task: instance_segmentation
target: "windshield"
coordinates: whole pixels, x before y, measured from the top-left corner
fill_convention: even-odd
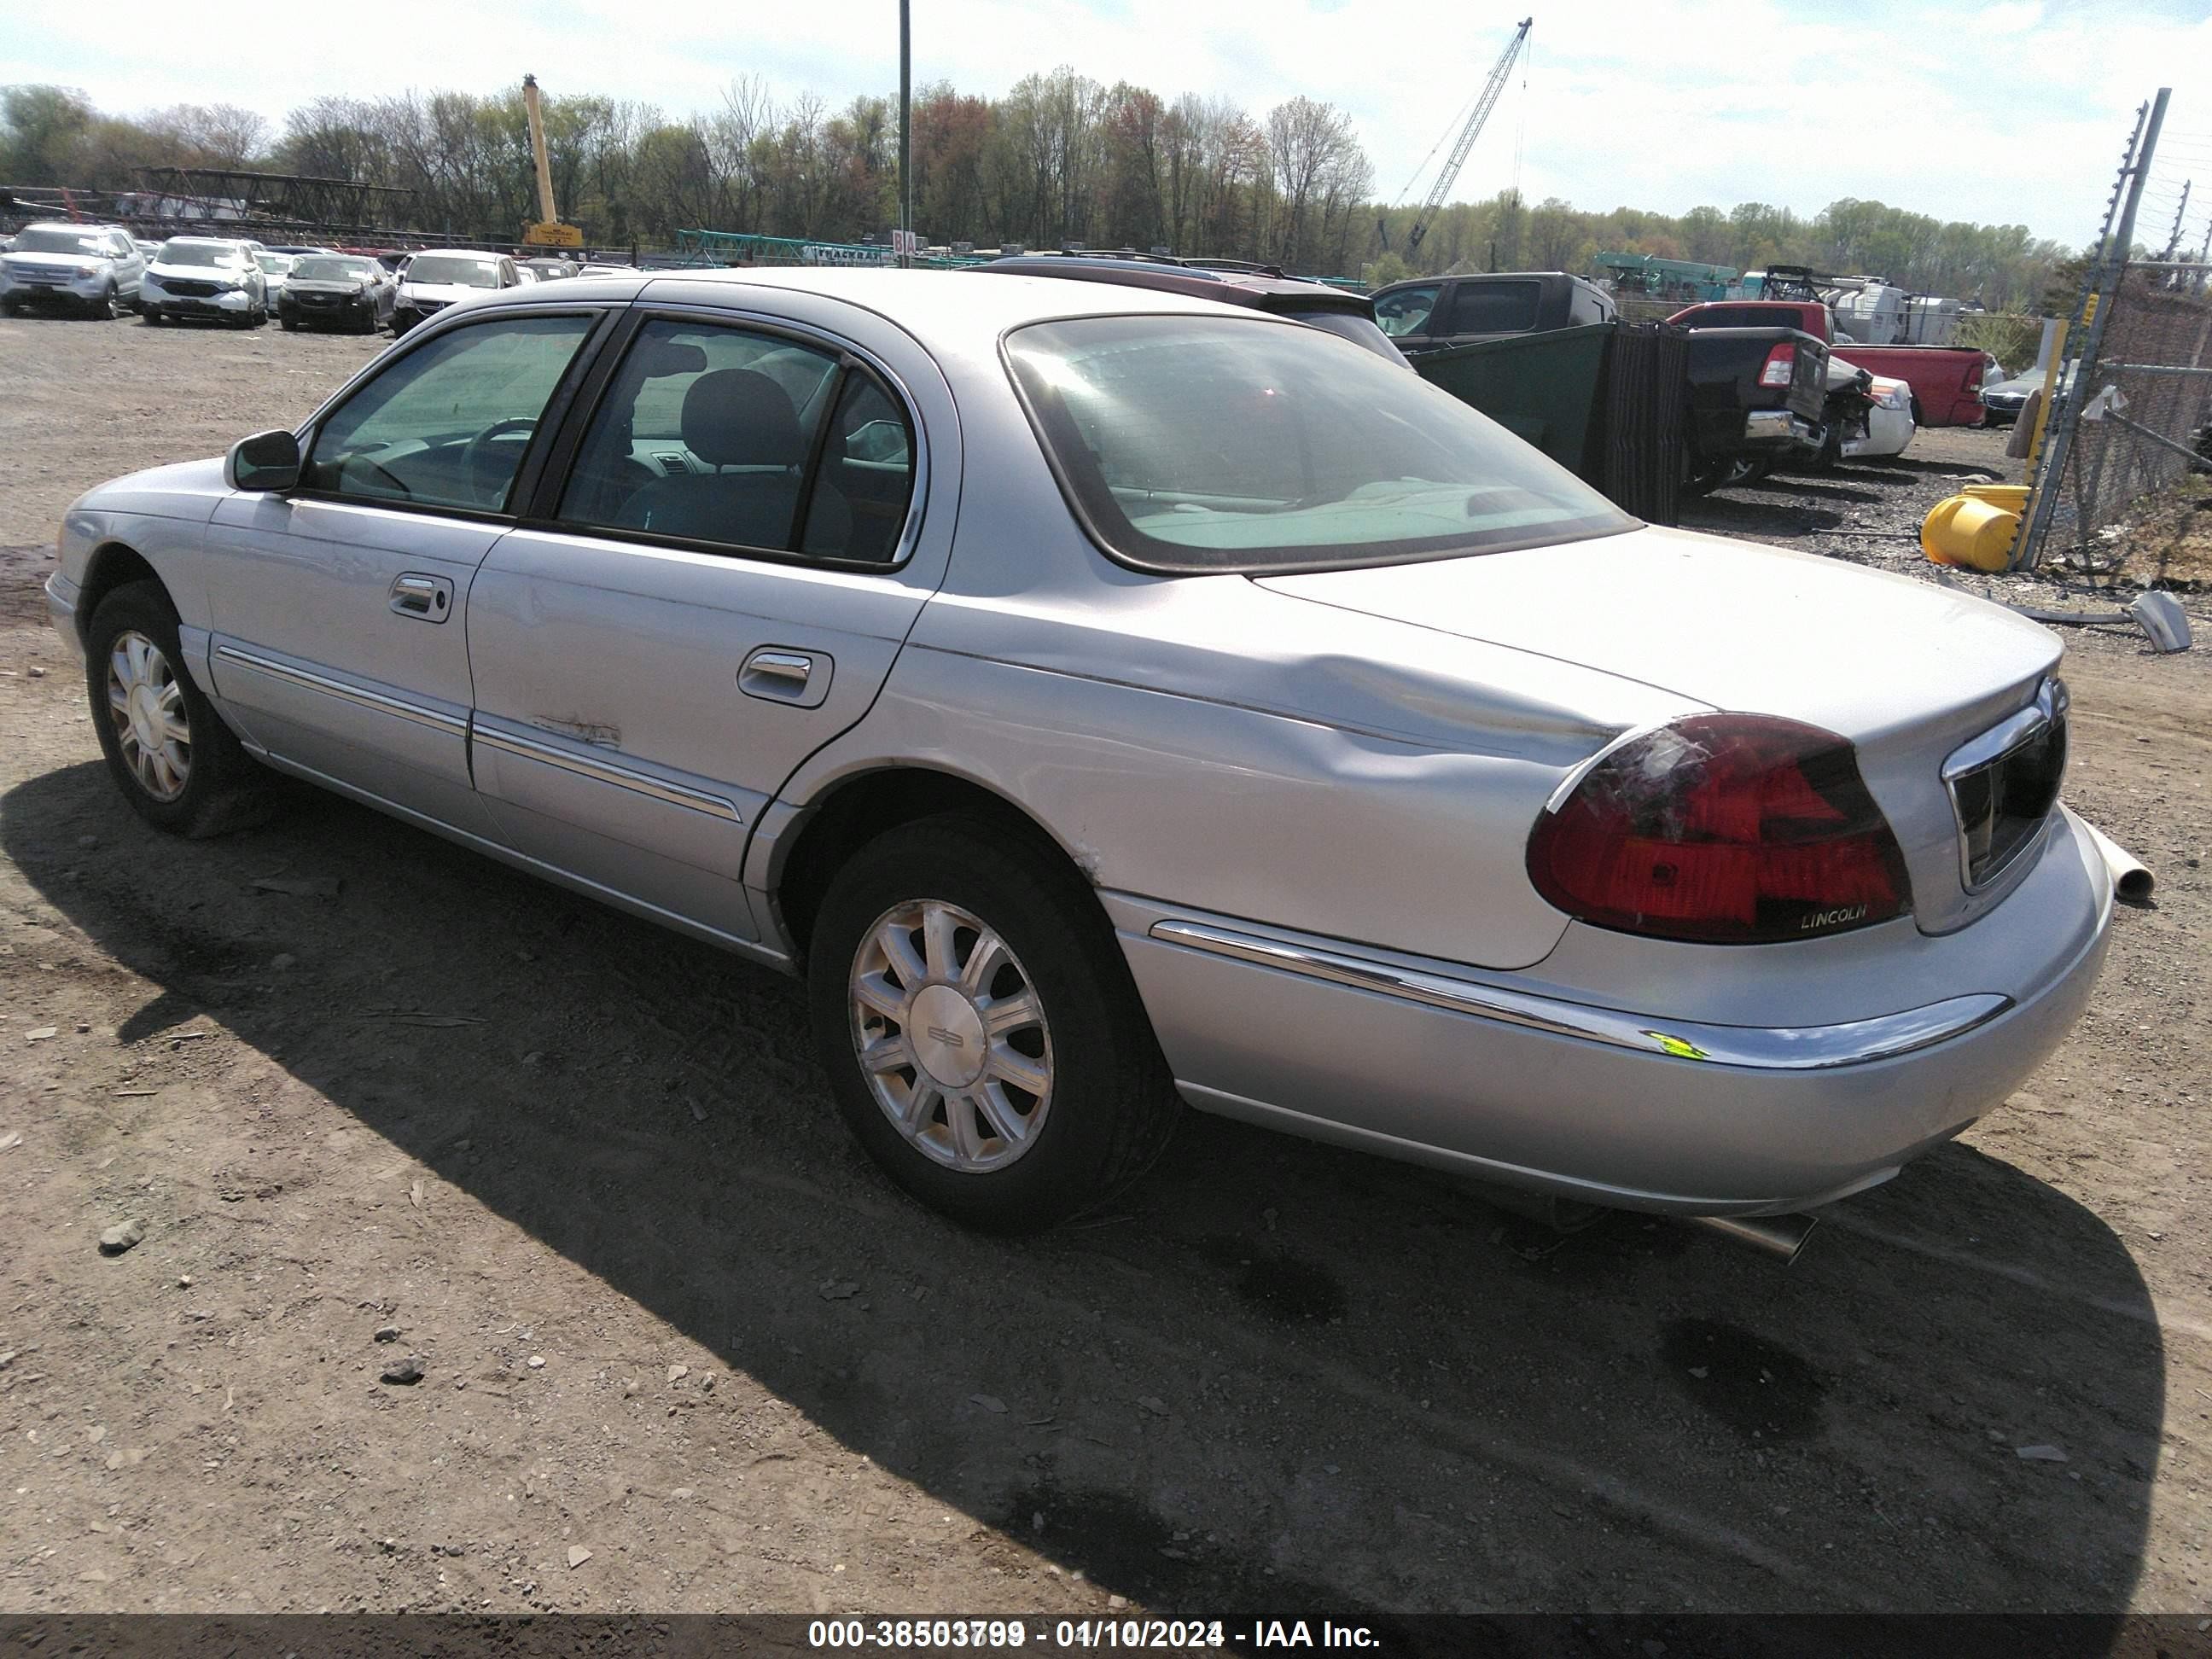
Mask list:
[[[1293,316],[1297,320],[1344,337],[1401,367],[1411,368],[1406,356],[1373,320],[1355,313],[1330,310],[1278,313]]]
[[[177,266],[219,268],[240,266],[247,263],[244,251],[235,246],[215,242],[173,240],[163,245],[157,263]]]
[[[289,274],[292,278],[301,281],[343,282],[354,279],[374,277],[379,268],[368,259],[322,257],[307,257],[300,259],[294,264]]]
[[[289,257],[270,253],[263,253],[256,256],[258,264],[265,274],[281,276],[288,274],[291,270],[295,262]]]
[[[406,280],[412,283],[454,285],[490,289],[499,287],[499,268],[491,261],[426,253],[415,258],[407,270]]]
[[[1399,562],[1549,544],[1632,530],[1638,522],[1487,417],[1376,355],[1310,331],[1272,323],[1173,316],[1088,318],[1029,325],[1009,335],[1005,349],[1017,385],[1073,507],[1108,552],[1139,568],[1171,572],[1285,571]]]
[[[106,257],[98,237],[59,228],[32,228],[19,233],[10,251],[20,253],[33,252]]]

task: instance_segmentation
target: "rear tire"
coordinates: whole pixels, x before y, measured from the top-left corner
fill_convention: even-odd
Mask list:
[[[1103,1202],[1148,1169],[1169,1139],[1182,1104],[1129,974],[1093,896],[1056,851],[975,817],[949,814],[896,827],[863,847],[833,878],[811,929],[808,988],[814,1037],[842,1113],[863,1148],[902,1188],[932,1207],[975,1228],[1010,1233],[1042,1230]]]
[[[273,806],[272,779],[248,756],[185,669],[177,613],[158,582],[140,580],[117,588],[102,599],[94,613],[87,640],[87,690],[99,741],[112,775],[126,800],[146,822],[171,833],[197,839],[260,822]]]

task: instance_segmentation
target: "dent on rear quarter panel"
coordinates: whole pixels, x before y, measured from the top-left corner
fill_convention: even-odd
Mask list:
[[[814,799],[842,777],[888,765],[924,766],[968,778],[1016,803],[1043,825],[1095,884],[1261,923],[1494,968],[1525,967],[1548,954],[1566,922],[1529,887],[1522,864],[1527,832],[1562,769],[1521,758],[1452,752],[1126,685],[965,657],[909,643],[868,720],[804,768],[787,798]]]

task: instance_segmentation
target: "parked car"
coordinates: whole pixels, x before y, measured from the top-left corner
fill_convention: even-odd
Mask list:
[[[1851,362],[1870,373],[1906,380],[1913,388],[1912,417],[1917,426],[1980,425],[1984,421],[1983,378],[1990,359],[1978,348],[1923,345],[1874,346],[1844,340],[1828,307],[1820,301],[1744,301],[1715,302],[1692,307],[1674,314],[1668,322],[1688,329],[1787,326],[1844,349]]]
[[[251,240],[179,235],[166,241],[146,272],[140,292],[140,310],[149,325],[190,318],[222,321],[238,327],[258,328],[269,319],[266,278],[258,261],[260,245]]]
[[[1247,306],[1296,319],[1341,336],[1401,367],[1407,366],[1404,355],[1376,325],[1372,304],[1364,295],[1269,270],[1259,272],[1195,266],[1188,263],[1092,255],[1029,254],[1001,258],[969,269],[981,273],[1037,276],[1109,283]]]
[[[27,307],[69,309],[99,318],[115,318],[137,303],[147,263],[127,232],[117,227],[66,222],[31,224],[16,234],[12,248],[0,257],[0,314],[13,316]]]
[[[1758,476],[1795,459],[1817,459],[1829,445],[1828,353],[1820,340],[1792,329],[1765,327],[1700,329],[1688,335],[1688,416],[1686,425],[1686,489],[1696,494]]]
[[[83,657],[92,716],[117,788],[150,825],[203,835],[261,811],[264,768],[301,777],[750,960],[805,976],[814,1037],[842,1115],[894,1180],[951,1215],[991,1228],[1036,1227],[1100,1202],[1161,1152],[1180,1097],[1203,1109],[1576,1200],[1698,1216],[1773,1216],[1874,1186],[2003,1102],[2082,1012],[2107,946],[2113,884],[2094,832],[2058,803],[2068,712],[2054,635],[1995,604],[1836,562],[1640,524],[1472,409],[1352,343],[1251,308],[1135,287],[798,269],[582,281],[452,307],[376,359],[298,427],[98,487],[68,508],[46,592],[55,627]]]
[[[280,323],[289,331],[305,327],[343,328],[374,333],[391,319],[398,285],[376,260],[364,257],[331,254],[301,256],[292,267],[278,301]]]
[[[1545,331],[1612,321],[1618,313],[1613,298],[1594,283],[1562,271],[1499,273],[1405,281],[1380,288],[1370,296],[1379,327],[1408,353],[1512,335]]]
[[[1863,432],[1845,434],[1840,444],[1840,455],[1846,459],[1893,459],[1903,454],[1917,432],[1912,413],[1912,392],[1910,383],[1885,375],[1873,375],[1870,386],[1871,406],[1865,414]]]
[[[452,304],[492,291],[520,286],[523,281],[511,256],[489,252],[442,249],[414,254],[400,273],[391,323],[396,337]]]
[[[132,238],[133,246],[143,258],[149,263],[158,252],[161,244],[157,241]]]
[[[558,257],[541,257],[519,260],[517,269],[529,271],[538,280],[562,280],[580,275],[580,267],[575,262]]]
[[[271,315],[279,313],[283,291],[295,261],[291,256],[264,249],[255,256],[264,279],[264,305]]]
[[[1998,381],[1984,388],[1980,398],[1990,425],[2010,425],[2018,420],[2030,396],[2045,389],[2048,377],[2048,369],[2033,369],[2019,376]],[[2074,382],[2075,363],[2067,363],[2062,380],[2063,388],[2070,392]]]

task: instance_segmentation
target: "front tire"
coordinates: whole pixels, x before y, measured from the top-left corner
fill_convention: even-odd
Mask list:
[[[119,586],[103,599],[94,613],[88,639],[87,687],[93,718],[110,772],[128,803],[148,822],[171,833],[197,838],[244,826],[267,815],[269,781],[184,670],[177,613],[157,582],[140,581]]]
[[[923,1202],[970,1226],[1005,1233],[1042,1230],[1103,1202],[1148,1168],[1169,1138],[1181,1103],[1131,979],[1093,896],[1056,852],[976,818],[951,814],[896,827],[862,848],[833,878],[813,923],[809,950],[809,1002],[815,1041],[842,1113],[861,1146],[898,1184]]]

